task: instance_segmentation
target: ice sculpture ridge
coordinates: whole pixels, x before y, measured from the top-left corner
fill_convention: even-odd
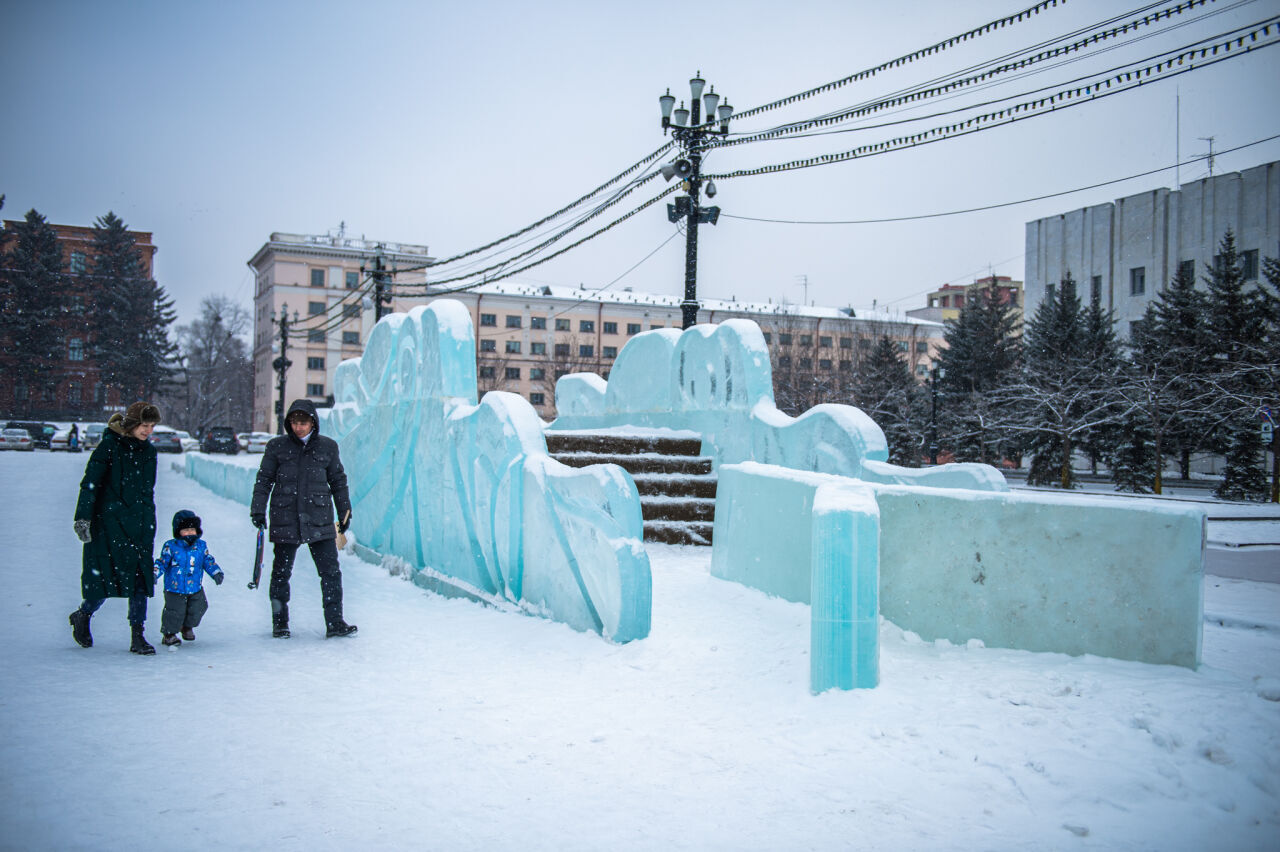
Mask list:
[[[648,560],[642,546],[639,496],[628,473],[610,464],[571,469],[547,456],[542,420],[522,396],[492,391],[476,404],[475,340],[469,314],[458,301],[440,300],[383,318],[371,334],[363,357],[342,363],[335,374],[335,402],[322,427],[339,440],[352,485],[353,527],[359,542],[380,554],[399,557],[434,578],[452,578],[463,586],[621,643],[648,635],[650,623],[651,581]]]

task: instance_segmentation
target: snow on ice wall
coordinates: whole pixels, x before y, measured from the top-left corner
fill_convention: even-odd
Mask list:
[[[565,466],[547,456],[542,422],[528,402],[513,393],[491,392],[477,405],[474,332],[466,308],[451,299],[382,318],[370,336],[362,358],[344,361],[335,372],[335,407],[323,415],[321,431],[339,440],[353,505],[352,525],[359,543],[382,555],[399,557],[414,569],[415,582],[429,587],[443,575],[463,588],[515,603],[523,609],[620,642],[645,637],[650,628],[651,580],[648,559],[641,543],[642,525],[639,497],[631,477],[619,466],[599,465],[578,469]]]
[[[185,453],[185,471],[187,476],[220,496],[240,502],[247,507],[251,502],[253,488],[258,469],[257,465],[250,467],[233,464],[224,459],[219,459],[201,454]]]
[[[749,463],[721,466],[718,484],[711,570],[713,576],[739,582],[789,600],[811,604],[810,643],[810,690],[816,693],[832,688],[844,689],[874,687],[879,683],[878,613],[879,513],[871,488],[848,479]]]
[[[695,431],[702,435],[703,452],[719,464],[753,461],[874,481],[1007,491],[1004,478],[994,467],[978,464],[951,464],[928,469],[911,469],[889,464],[886,440],[881,429],[860,409],[844,405],[821,404],[794,418],[775,408],[769,355],[761,330],[752,320],[732,319],[720,324],[700,324],[686,330],[656,329],[636,335],[626,344],[613,365],[608,382],[593,374],[581,373],[562,377],[556,384],[557,420],[548,428],[577,430],[622,426],[653,427]]]
[[[879,551],[855,550],[853,572],[859,579],[879,574],[879,610],[892,622],[929,640],[945,639],[958,644],[976,638],[991,646],[1110,657],[1194,668],[1199,663],[1203,622],[1202,580],[1205,515],[1202,509],[1165,503],[1023,492],[999,493],[866,483],[878,507]],[[846,479],[747,463],[721,467],[715,518],[712,573],[792,600],[819,605],[812,577],[820,552],[805,516],[820,489],[854,485]]]

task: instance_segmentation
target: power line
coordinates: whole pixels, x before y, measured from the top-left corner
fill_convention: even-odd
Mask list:
[[[1130,180],[1149,176],[1178,167],[1208,159],[1208,154],[1191,158],[1181,162],[1110,180],[1062,191],[1011,201],[951,211],[903,216],[853,220],[802,220],[755,217],[721,213],[722,217],[752,221],[772,223],[818,225],[849,225],[876,224],[937,218],[984,211],[1039,201],[1103,187]],[[1280,133],[1222,151],[1214,152],[1215,157],[1279,139]]]

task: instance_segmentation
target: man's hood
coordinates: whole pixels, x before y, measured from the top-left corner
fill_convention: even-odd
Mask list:
[[[313,435],[319,435],[319,422],[317,409],[315,404],[311,400],[303,398],[295,400],[290,406],[286,415],[286,423],[295,412],[302,412],[308,415],[312,419]],[[289,436],[297,440],[291,429],[286,428],[286,431]]]

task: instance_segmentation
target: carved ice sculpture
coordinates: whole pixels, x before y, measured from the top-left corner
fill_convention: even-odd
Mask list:
[[[441,580],[488,597],[512,602],[523,609],[620,642],[646,637],[650,629],[651,579],[648,557],[641,544],[642,524],[638,492],[628,473],[613,464],[571,469],[547,456],[542,422],[526,400],[511,393],[491,392],[477,405],[474,332],[467,309],[453,300],[438,300],[405,313],[386,316],[375,326],[362,357],[342,362],[335,374],[335,406],[325,417],[322,430],[339,440],[353,500],[353,528],[360,544],[380,554],[396,556],[412,566],[415,581],[428,587]]]

